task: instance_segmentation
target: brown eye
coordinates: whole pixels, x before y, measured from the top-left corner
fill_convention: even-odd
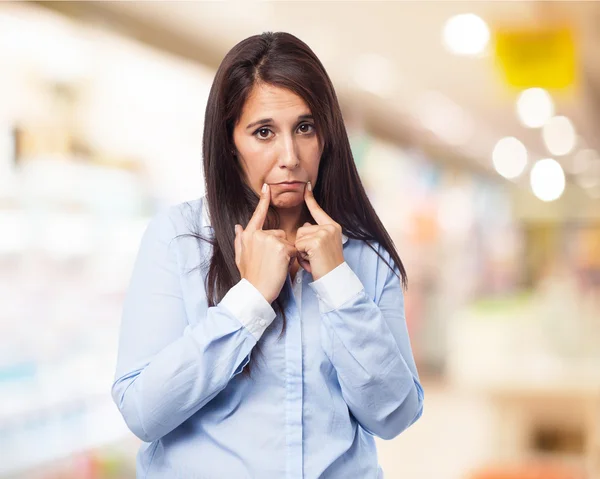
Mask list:
[[[300,129],[302,133],[312,133],[313,129],[314,131],[314,127],[312,124],[306,123],[299,126],[299,131]]]
[[[269,138],[269,133],[271,133],[271,130],[267,128],[260,128],[253,134],[256,136],[260,139],[264,140]]]

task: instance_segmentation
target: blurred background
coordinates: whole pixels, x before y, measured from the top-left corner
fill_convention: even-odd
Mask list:
[[[337,89],[360,174],[371,199],[394,240],[410,274],[405,313],[425,393],[424,417],[397,439],[377,442],[386,479],[527,479],[600,478],[600,12],[600,3],[592,2],[159,2],[33,2],[0,2],[0,478],[94,479],[135,477],[135,456],[139,442],[127,429],[109,395],[115,367],[121,304],[141,235],[150,217],[161,207],[203,195],[201,152],[204,111],[213,76],[224,54],[242,38],[268,30],[292,32],[310,45],[323,62]]]

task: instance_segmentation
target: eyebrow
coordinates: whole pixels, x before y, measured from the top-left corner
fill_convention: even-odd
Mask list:
[[[268,124],[273,122],[273,118],[266,118],[254,122],[247,125],[246,129],[249,129],[257,126],[262,125]],[[314,119],[312,114],[307,114],[303,115],[299,115],[298,120],[303,120]]]

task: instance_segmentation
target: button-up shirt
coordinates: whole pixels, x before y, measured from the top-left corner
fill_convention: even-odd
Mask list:
[[[378,463],[374,437],[393,439],[422,415],[423,394],[411,350],[404,312],[404,298],[398,270],[388,252],[375,242],[371,243],[380,256],[363,241],[343,237],[344,263],[314,282],[311,274],[300,267],[293,282],[289,274],[281,291],[287,326],[282,335],[282,317],[249,281],[243,279],[232,287],[217,305],[208,307],[205,282],[212,246],[187,234],[197,225],[199,234],[209,235],[213,232],[205,198],[167,208],[154,216],[144,233],[123,308],[117,369],[111,393],[130,430],[143,441],[137,456],[137,478],[231,479],[380,478],[384,475]],[[252,375],[240,374],[252,358]],[[260,354],[252,354],[258,344]],[[384,259],[395,267],[393,272]]]

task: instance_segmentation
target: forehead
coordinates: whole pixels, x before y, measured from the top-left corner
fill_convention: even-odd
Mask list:
[[[295,116],[302,114],[308,114],[310,111],[304,100],[299,96],[289,90],[264,83],[254,85],[244,105],[242,112],[241,120],[256,120],[269,117],[274,118],[279,117],[283,119],[286,115]]]

